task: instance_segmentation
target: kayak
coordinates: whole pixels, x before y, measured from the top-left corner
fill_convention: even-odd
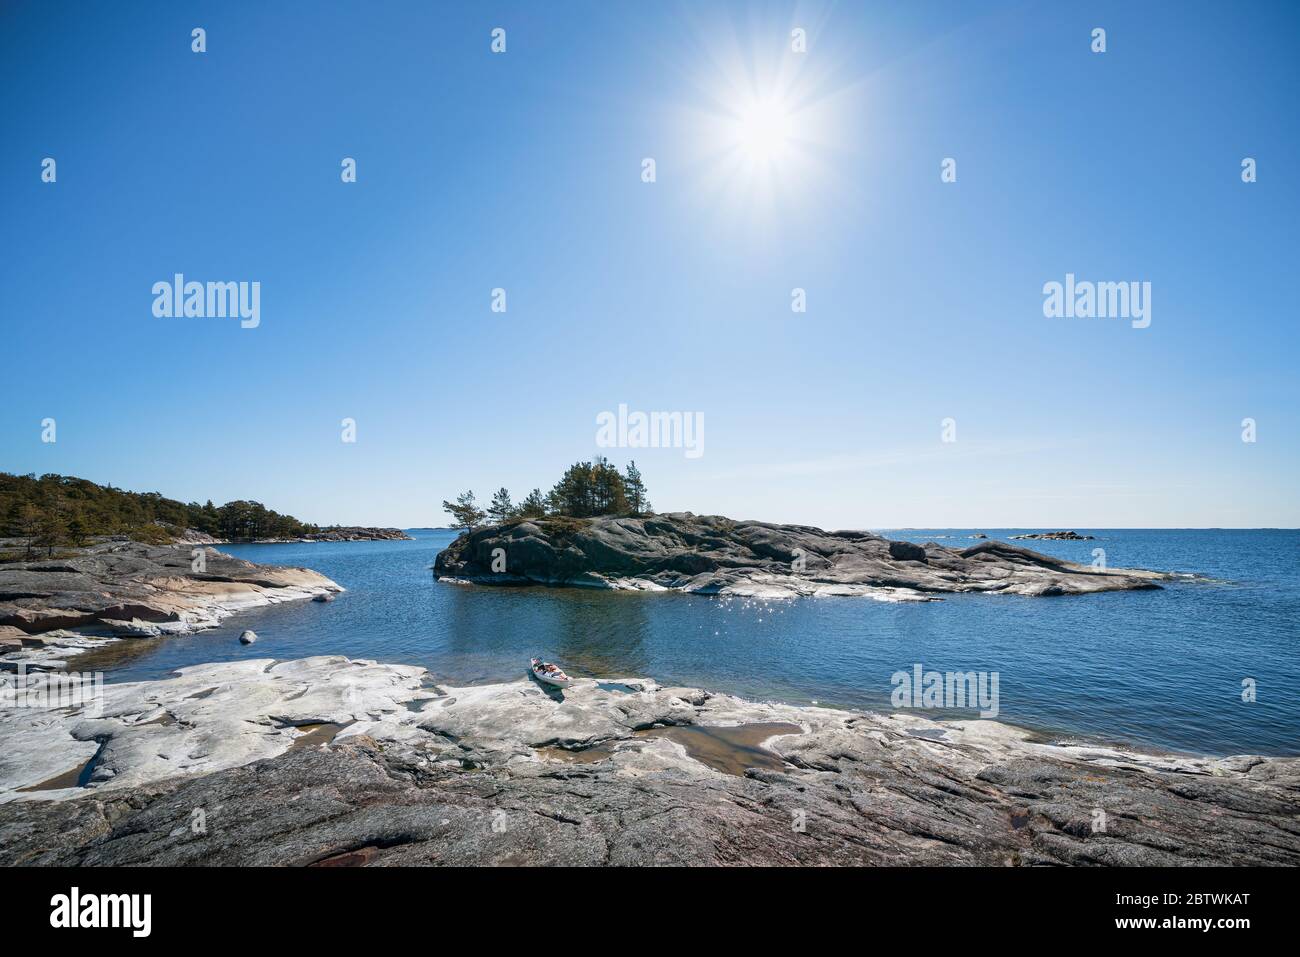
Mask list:
[[[543,661],[539,658],[531,658],[530,669],[535,678],[544,683],[561,688],[569,686],[573,680],[555,665]]]

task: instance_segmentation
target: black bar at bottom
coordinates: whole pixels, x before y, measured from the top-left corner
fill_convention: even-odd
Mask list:
[[[900,930],[949,936],[964,927],[974,933],[1068,929],[1071,941],[1127,936],[1139,939],[1198,935],[1230,945],[1237,935],[1289,926],[1293,871],[1282,869],[795,869],[461,870],[364,868],[352,869],[105,869],[13,868],[0,872],[7,946],[37,939],[111,939],[127,947],[201,943],[207,945],[275,942],[337,946],[350,940],[374,946],[391,933],[456,937],[461,932],[487,940],[508,929],[548,926],[585,936],[652,931],[660,939],[679,931],[712,927],[720,937],[784,926],[815,940],[821,926],[837,933]],[[85,923],[116,923],[114,927],[85,927]]]

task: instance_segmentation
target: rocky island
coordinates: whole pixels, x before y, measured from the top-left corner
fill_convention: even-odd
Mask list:
[[[1085,541],[1096,540],[1093,535],[1080,535],[1077,531],[1069,530],[1067,531],[1057,531],[1041,533],[1032,533],[1009,536],[1014,540],[1042,540],[1065,541]]]
[[[52,559],[0,564],[0,652],[5,660],[57,667],[61,660],[108,638],[183,634],[216,626],[224,617],[249,608],[341,592],[342,587],[311,569],[259,565],[210,549],[159,545],[110,540]]]
[[[466,531],[435,557],[435,573],[445,581],[490,584],[526,583],[774,597],[840,595],[860,595],[887,600],[922,600],[946,593],[971,592],[1045,596],[1156,588],[1165,575],[1145,570],[1101,568],[1069,562],[992,539],[966,549],[889,540],[866,531],[824,531],[815,527],[734,520],[685,512],[638,517],[604,516],[580,519],[559,516],[519,519]]]
[[[172,679],[105,686],[98,708],[0,708],[0,865],[627,865],[672,864],[1179,865],[1300,864],[1300,760],[1251,756],[1194,758],[1044,738],[991,720],[936,722],[909,712],[877,714],[751,702],[694,688],[662,687],[649,678],[583,679],[561,693],[525,681],[470,687],[442,686],[421,668],[330,656],[281,662],[259,659],[184,668]],[[12,676],[0,675],[0,694],[13,693]]]

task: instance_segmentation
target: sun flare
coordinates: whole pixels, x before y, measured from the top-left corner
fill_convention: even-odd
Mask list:
[[[780,98],[773,97],[764,99],[758,99],[746,104],[735,113],[735,144],[748,160],[759,162],[778,160],[789,146],[793,131],[793,115]]]
[[[827,200],[856,187],[839,160],[853,150],[862,125],[851,118],[863,116],[861,84],[827,48],[819,57],[807,57],[787,43],[756,42],[751,30],[705,16],[697,32],[690,35],[673,67],[683,80],[669,102],[669,112],[676,120],[678,161],[693,185],[691,200],[698,208],[725,213],[714,220],[720,227],[746,231],[779,218],[789,222],[824,211]],[[789,33],[783,26],[773,24],[771,37]]]

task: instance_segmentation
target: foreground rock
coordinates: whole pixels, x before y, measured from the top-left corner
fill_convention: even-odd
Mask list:
[[[939,593],[988,592],[1043,596],[1154,588],[1165,575],[1141,570],[1098,568],[1072,563],[1001,542],[989,541],[961,550],[938,545],[891,541],[865,531],[827,532],[813,527],[734,521],[721,517],[674,513],[645,518],[607,517],[588,519],[546,518],[490,526],[460,536],[436,557],[435,572],[445,580],[495,584],[533,582],[545,584],[775,597],[803,595],[864,595],[889,600],[919,599]]]
[[[0,802],[23,797],[70,797],[150,784],[178,775],[202,774],[285,753],[305,732],[298,729],[404,710],[404,702],[418,695],[425,672],[415,667],[383,666],[333,657],[276,663],[268,658],[182,668],[175,679],[93,687],[87,679],[72,686],[68,675],[41,672],[24,676],[0,673]],[[49,787],[74,770],[84,787]],[[47,703],[41,693],[62,695],[44,707],[24,706],[26,702]]]
[[[258,565],[208,548],[202,549],[120,541],[99,543],[71,557],[0,565],[0,630],[0,658],[50,664],[106,636],[143,637],[186,633],[215,626],[221,619],[244,609],[342,591],[335,582],[309,569]],[[195,550],[201,559],[196,570]],[[20,648],[14,648],[15,632]]]
[[[560,695],[526,681],[470,688],[435,687],[422,669],[324,657],[291,662],[247,661],[183,669],[176,679],[105,687],[99,713],[6,708],[0,715],[0,864],[126,865],[391,864],[1300,864],[1300,761],[1251,757],[1214,759],[1143,755],[1111,748],[1049,744],[995,721],[937,723],[908,714],[877,715],[746,702],[732,697],[627,678],[618,684],[583,679]],[[704,726],[774,727],[766,747],[739,755],[759,766],[740,775],[715,769],[718,753],[692,751],[681,742]],[[89,759],[82,787],[18,792],[73,770]]]

